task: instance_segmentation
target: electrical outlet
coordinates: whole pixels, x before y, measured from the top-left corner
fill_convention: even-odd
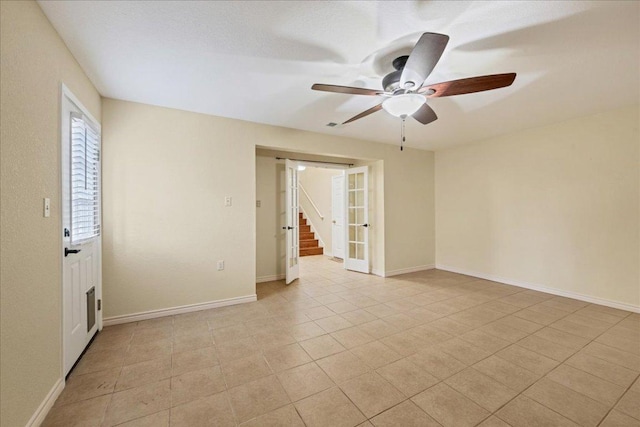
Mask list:
[[[256,207],[259,207],[257,208],[261,207],[261,202],[262,201],[258,200],[256,202]]]
[[[225,207],[228,207],[232,206],[232,197],[230,196],[225,196],[224,203],[225,203]]]
[[[217,261],[217,270],[219,271],[224,270],[224,260],[221,260]]]

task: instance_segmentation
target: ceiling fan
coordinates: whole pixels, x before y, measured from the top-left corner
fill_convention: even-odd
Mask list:
[[[425,125],[437,120],[437,115],[426,102],[427,98],[431,98],[465,94],[490,90],[510,86],[515,79],[517,73],[510,73],[480,76],[444,82],[423,86],[426,79],[431,73],[441,56],[449,40],[449,36],[441,34],[427,32],[422,35],[409,55],[396,58],[393,62],[394,71],[386,75],[382,80],[382,90],[323,84],[316,84],[312,85],[312,90],[358,95],[379,96],[385,98],[381,103],[347,120],[343,124],[349,123],[383,109],[392,115],[404,119],[410,115],[419,122]]]

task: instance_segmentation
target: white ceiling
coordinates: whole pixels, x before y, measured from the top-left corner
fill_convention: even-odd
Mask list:
[[[396,144],[400,141],[400,120],[381,111],[348,125],[328,128],[326,122],[341,122],[380,102],[378,98],[311,91],[312,83],[321,83],[381,88],[381,77],[392,70],[391,59],[409,51],[422,32],[438,32],[451,36],[448,46],[427,83],[488,74],[515,72],[519,75],[511,87],[488,92],[429,100],[440,119],[426,126],[407,120],[407,145],[425,149],[438,149],[640,102],[640,1],[585,1],[437,1],[379,2],[271,1],[237,2],[207,1],[39,1],[40,6],[103,96],[287,127]]]

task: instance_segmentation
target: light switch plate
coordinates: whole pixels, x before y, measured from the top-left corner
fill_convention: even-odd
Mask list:
[[[219,271],[224,270],[224,260],[221,260],[217,261],[217,270]]]
[[[224,200],[225,206],[225,207],[229,207],[232,206],[232,197],[230,196],[225,196],[225,202]]]

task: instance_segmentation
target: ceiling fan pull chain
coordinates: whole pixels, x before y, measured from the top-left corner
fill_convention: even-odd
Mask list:
[[[405,141],[405,124],[406,116],[404,116],[402,117],[401,130],[401,143],[400,148],[402,152],[403,150],[403,145]]]

